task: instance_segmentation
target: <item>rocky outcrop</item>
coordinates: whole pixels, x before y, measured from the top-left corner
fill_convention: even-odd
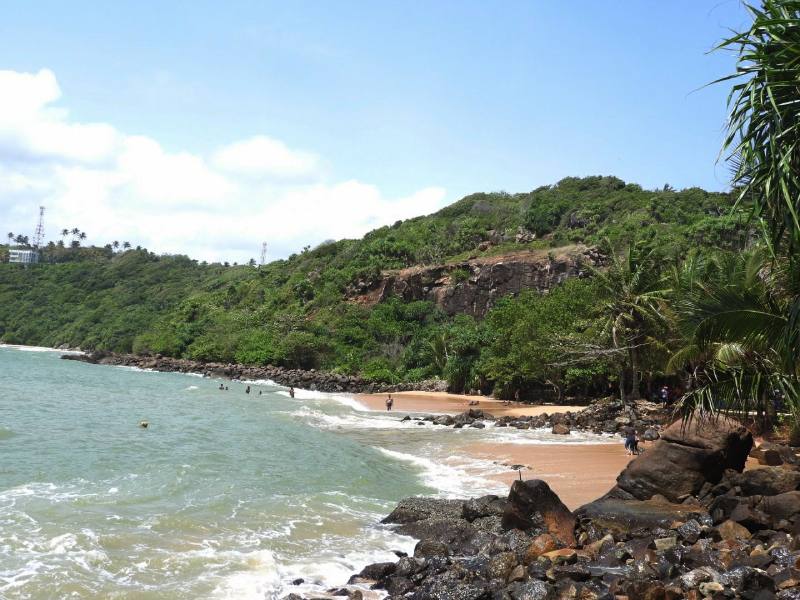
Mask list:
[[[696,417],[687,422],[678,421],[662,432],[659,440],[645,453],[630,463],[617,479],[617,484],[607,495],[612,498],[646,500],[657,494],[675,502],[683,501],[686,497],[698,495],[704,487],[717,484],[727,469],[742,471],[753,443],[752,435],[737,421],[722,416],[711,419]]]
[[[93,364],[119,366],[130,366],[148,370],[199,374],[209,377],[217,377],[235,380],[270,380],[280,385],[326,392],[365,393],[391,392],[411,390],[418,391],[446,391],[446,382],[439,380],[432,380],[394,385],[382,384],[365,380],[359,377],[314,370],[289,369],[270,365],[262,367],[228,363],[203,362],[160,356],[144,356],[97,351],[87,354],[71,354],[61,355],[62,359],[79,361]]]
[[[385,522],[398,524],[399,530],[421,536],[413,557],[405,556],[395,563],[371,564],[350,579],[350,587],[330,591],[338,595],[358,599],[365,587],[384,592],[392,600],[601,600],[623,598],[630,600],[722,599],[726,598],[798,600],[800,591],[800,490],[749,498],[737,497],[742,475],[729,468],[713,490],[675,504],[660,496],[647,500],[600,499],[578,510],[573,518],[543,481],[516,481],[507,499],[489,496],[466,501],[413,499],[403,500]],[[762,493],[782,489],[794,480],[773,470],[750,481]],[[703,443],[699,429],[683,438],[709,450],[718,448],[720,435]],[[554,530],[542,516],[554,512],[565,518]],[[510,523],[505,520],[510,511],[533,516]],[[564,544],[562,526],[573,534],[572,542]]]
[[[433,302],[449,314],[467,314],[481,318],[500,298],[529,289],[545,292],[570,277],[582,277],[589,274],[589,266],[603,265],[604,258],[597,249],[578,245],[546,250],[512,252],[500,256],[478,257],[461,262],[384,272],[378,280],[361,280],[349,287],[347,294],[351,301],[370,306],[393,296],[399,297],[406,301],[427,300]]]
[[[496,417],[478,408],[473,408],[454,416],[444,415],[433,415],[405,416],[404,420],[458,428],[467,427],[482,427],[489,422],[493,422],[496,427],[522,429],[548,429],[555,435],[568,435],[574,430],[578,430],[610,434],[616,433],[628,427],[633,427],[644,441],[654,441],[659,439],[662,426],[669,421],[670,411],[661,405],[645,401],[626,403],[610,398],[595,400],[586,408],[578,412],[558,412],[533,416],[511,416],[507,415]]]

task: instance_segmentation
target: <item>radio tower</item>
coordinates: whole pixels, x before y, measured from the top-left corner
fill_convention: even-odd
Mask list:
[[[263,242],[262,245],[260,259],[260,265],[262,265],[266,264],[267,246],[267,242]]]
[[[39,217],[33,240],[33,247],[38,249],[41,245],[44,240],[44,217],[45,207],[40,205],[39,210]]]

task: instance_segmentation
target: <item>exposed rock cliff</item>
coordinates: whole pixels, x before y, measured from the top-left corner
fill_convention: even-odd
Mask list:
[[[449,314],[465,313],[481,318],[501,298],[508,295],[515,295],[526,289],[534,289],[543,293],[568,278],[586,276],[588,272],[587,265],[598,266],[603,264],[603,257],[597,249],[576,245],[547,250],[527,250],[495,256],[473,258],[465,261],[432,266],[416,266],[401,270],[384,272],[380,279],[373,281],[360,281],[351,287],[348,294],[351,300],[369,306],[376,304],[394,295],[406,301],[425,300],[434,302]]]

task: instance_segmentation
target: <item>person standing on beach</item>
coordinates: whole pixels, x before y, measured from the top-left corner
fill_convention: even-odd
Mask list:
[[[636,432],[633,426],[628,426],[623,430],[625,442],[625,448],[628,455],[634,455],[637,450],[637,445]]]
[[[393,406],[394,401],[392,398],[391,393],[389,393],[387,398],[386,401],[386,405],[387,411],[391,411]]]

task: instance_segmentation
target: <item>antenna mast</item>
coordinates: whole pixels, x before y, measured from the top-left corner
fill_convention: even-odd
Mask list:
[[[267,242],[263,242],[262,245],[261,250],[260,261],[260,265],[262,265],[266,264],[267,246]]]
[[[45,207],[40,205],[39,210],[39,217],[33,240],[33,247],[38,249],[44,241],[44,217]]]

